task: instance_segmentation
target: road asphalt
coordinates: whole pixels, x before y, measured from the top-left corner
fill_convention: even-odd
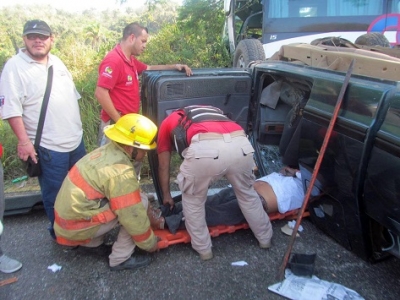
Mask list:
[[[272,248],[267,250],[259,248],[251,230],[245,229],[213,238],[214,259],[203,262],[188,243],[172,245],[154,254],[147,254],[139,250],[134,253],[151,256],[152,262],[149,266],[135,271],[109,271],[107,256],[110,250],[107,246],[92,252],[82,248],[66,249],[52,241],[46,229],[47,221],[44,210],[39,207],[27,214],[4,217],[5,230],[2,236],[1,245],[5,253],[23,263],[22,269],[12,274],[0,274],[0,281],[16,277],[16,282],[0,286],[0,299],[9,300],[38,299],[195,299],[282,299],[284,298],[268,290],[268,286],[278,282],[277,275],[289,243],[290,237],[282,233],[280,229],[287,224],[287,220],[273,221],[274,236]],[[320,231],[307,218],[302,223],[304,229],[294,243],[292,253],[317,253],[314,275],[323,280],[340,284],[357,292],[366,299],[400,299],[400,259],[391,258],[375,264],[370,264],[357,257]],[[61,266],[61,270],[54,272],[47,268],[54,264]],[[231,266],[236,261],[244,261],[248,264],[244,266]]]

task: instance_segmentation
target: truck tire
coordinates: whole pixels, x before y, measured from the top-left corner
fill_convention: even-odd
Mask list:
[[[390,44],[387,38],[382,33],[370,32],[372,33],[367,33],[360,36],[356,39],[355,44],[369,46],[373,46],[371,47],[377,46],[386,47],[390,47]]]
[[[315,46],[322,45],[338,47],[356,48],[358,47],[348,40],[340,37],[330,36],[331,37],[326,37],[313,40],[310,44]]]
[[[250,62],[260,60],[265,60],[265,53],[262,45],[260,41],[256,39],[246,39],[241,41],[240,41],[235,51],[233,63],[233,67],[246,68]]]

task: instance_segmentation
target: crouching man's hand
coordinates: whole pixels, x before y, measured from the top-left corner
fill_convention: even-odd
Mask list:
[[[153,252],[157,252],[159,251],[158,242],[160,240],[159,237],[156,237],[154,246],[149,250],[148,251],[148,252],[153,253]]]

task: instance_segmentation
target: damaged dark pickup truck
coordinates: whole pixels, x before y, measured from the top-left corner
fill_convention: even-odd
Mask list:
[[[308,210],[315,225],[349,250],[368,261],[378,261],[390,255],[400,256],[400,99],[399,80],[400,60],[379,54],[374,55],[356,52],[334,52],[324,47],[293,45],[281,50],[280,59],[254,63],[247,69],[194,69],[194,76],[187,77],[178,72],[158,71],[145,72],[142,82],[142,112],[158,125],[172,111],[180,107],[197,104],[212,105],[220,108],[231,118],[239,123],[246,131],[256,151],[255,158],[260,177],[266,175],[285,165],[299,168],[302,174],[303,186],[306,191],[339,95],[350,60],[355,59],[355,67],[345,94],[343,102],[318,173],[315,189],[309,201]],[[157,154],[150,152],[149,160],[153,171],[157,169]],[[161,199],[157,172],[152,173],[159,199]]]

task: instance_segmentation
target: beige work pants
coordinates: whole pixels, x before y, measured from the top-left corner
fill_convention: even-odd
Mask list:
[[[253,173],[254,162],[253,157],[254,150],[244,133],[240,136],[228,134],[221,135],[211,134],[197,134],[192,138],[190,146],[183,152],[184,160],[180,167],[180,172],[177,177],[182,194],[183,213],[185,217],[185,225],[191,237],[191,243],[194,250],[201,254],[205,254],[211,251],[212,244],[205,218],[205,205],[208,189],[212,182],[225,176],[232,185],[238,201],[239,206],[257,240],[264,244],[270,242],[273,233],[271,224],[268,216],[264,211],[258,195],[252,186],[255,180]]]

